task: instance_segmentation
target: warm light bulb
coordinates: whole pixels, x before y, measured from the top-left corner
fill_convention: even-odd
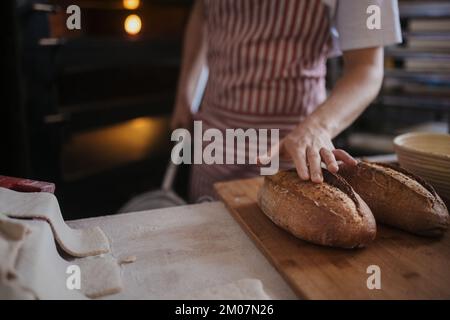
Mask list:
[[[129,10],[133,10],[137,9],[140,5],[140,0],[123,0],[123,6],[124,8]]]
[[[142,23],[140,18],[138,15],[132,14],[133,15],[129,15],[125,20],[124,27],[126,32],[131,35],[135,35],[139,33],[141,29],[142,25]]]

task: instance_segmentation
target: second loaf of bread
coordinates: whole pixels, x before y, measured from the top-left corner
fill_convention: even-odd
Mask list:
[[[383,223],[420,235],[427,236],[439,236],[443,234],[450,224],[450,219],[447,208],[442,200],[431,186],[423,180],[402,168],[386,164],[366,162],[362,161],[356,166],[348,166],[342,165],[339,172],[365,201],[370,207],[377,221]]]

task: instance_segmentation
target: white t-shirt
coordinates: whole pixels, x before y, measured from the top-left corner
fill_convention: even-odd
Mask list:
[[[330,56],[339,55],[342,51],[380,46],[386,46],[402,42],[402,36],[399,17],[398,0],[321,0],[330,8],[331,24],[332,29],[331,32],[333,39],[333,49]],[[379,7],[381,25],[381,29],[370,29],[367,25],[367,20],[373,13],[368,11],[368,7],[375,5]]]

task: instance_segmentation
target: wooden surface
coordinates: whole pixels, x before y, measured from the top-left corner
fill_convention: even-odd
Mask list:
[[[216,190],[236,220],[290,285],[299,297],[309,299],[450,299],[450,231],[442,239],[431,239],[414,236],[402,231],[378,225],[377,239],[367,248],[352,250],[329,248],[311,244],[296,238],[275,225],[262,213],[256,202],[257,192],[262,183],[262,178],[219,183],[215,185]],[[381,271],[381,289],[368,290],[367,285],[368,274],[366,269],[371,265],[378,265]]]

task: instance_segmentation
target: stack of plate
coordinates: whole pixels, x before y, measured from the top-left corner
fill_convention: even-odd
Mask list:
[[[450,199],[450,135],[446,134],[428,133],[418,132],[404,134],[399,136],[394,139],[394,146],[400,165],[406,169],[421,177],[431,184],[442,197]]]

